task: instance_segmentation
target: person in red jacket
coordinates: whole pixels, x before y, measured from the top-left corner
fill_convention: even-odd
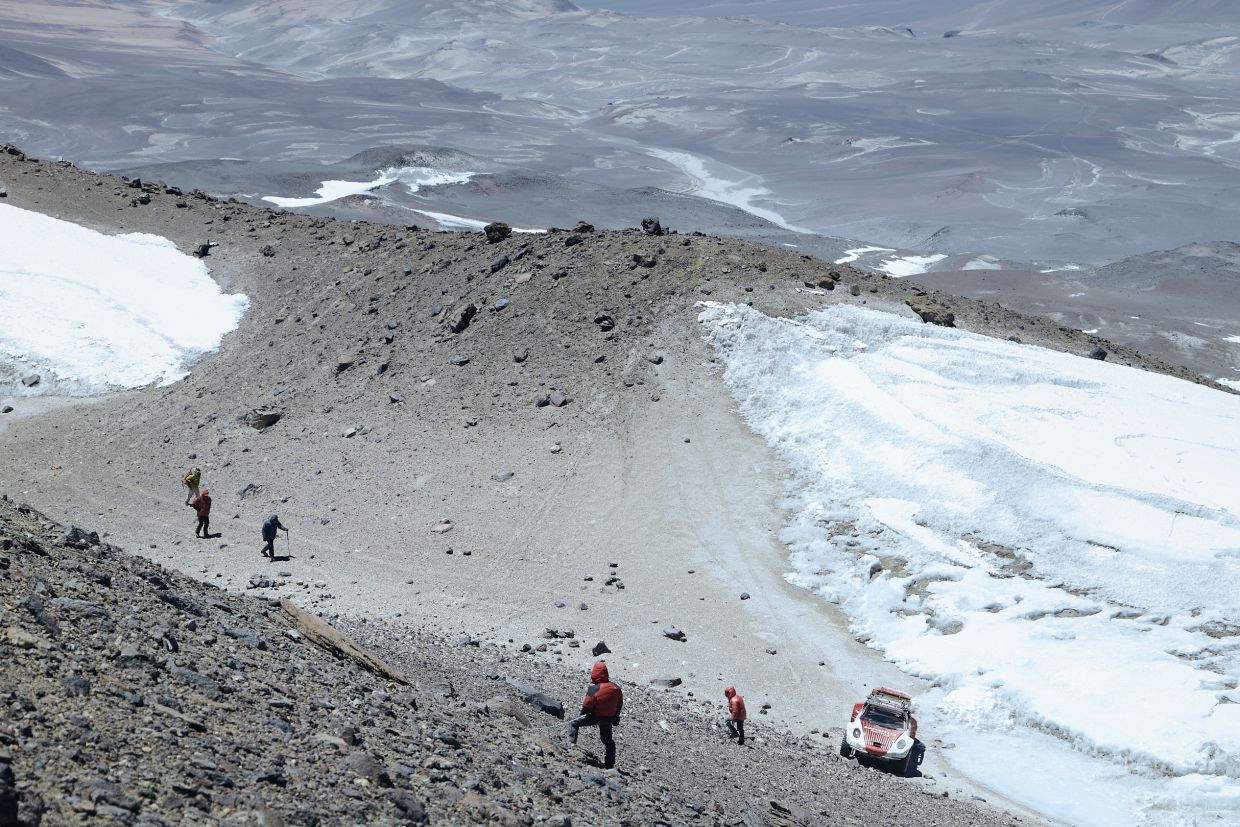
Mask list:
[[[205,488],[188,504],[195,509],[198,519],[195,531],[195,536],[206,538],[210,538],[209,529],[209,518],[212,501],[209,495],[209,491]]]
[[[570,723],[569,741],[576,745],[579,727],[588,726],[597,726],[605,752],[604,768],[614,768],[616,749],[611,728],[619,723],[623,702],[622,689],[610,681],[606,663],[601,660],[593,665],[590,675],[591,683],[583,701],[581,715]]]
[[[724,691],[725,696],[728,700],[729,710],[729,718],[726,725],[732,738],[736,738],[739,746],[743,746],[745,742],[744,724],[747,717],[747,713],[744,698],[738,694],[734,686],[727,686]]]

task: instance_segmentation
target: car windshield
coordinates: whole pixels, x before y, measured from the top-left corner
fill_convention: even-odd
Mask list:
[[[863,722],[890,729],[902,729],[906,726],[903,718],[893,711],[879,707],[867,706],[861,717]]]

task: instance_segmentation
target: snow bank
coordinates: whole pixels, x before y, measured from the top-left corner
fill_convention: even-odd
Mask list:
[[[1045,779],[999,751],[985,758],[984,738],[967,748],[983,779],[1015,797],[1077,823],[1171,823],[1240,815],[1240,485],[1240,397],[1162,376],[847,306],[820,311],[803,322],[772,319],[743,306],[710,305],[701,316],[745,417],[791,464],[802,487],[783,538],[791,548],[792,580],[842,605],[856,633],[905,669],[942,687],[923,701],[923,711],[940,733],[956,728],[963,744],[975,733],[1059,744],[1077,751],[1062,767],[1096,766],[1095,776],[1059,770],[1077,802],[1070,810]],[[1119,798],[1129,812],[1093,804]]]
[[[422,187],[466,183],[476,174],[471,172],[451,172],[422,167],[396,167],[376,172],[376,179],[366,182],[355,182],[339,180],[324,181],[316,191],[316,196],[302,198],[290,197],[266,196],[262,199],[281,208],[296,208],[320,205],[353,195],[364,194],[397,182],[402,183],[412,192],[416,192]]]
[[[17,392],[95,393],[114,387],[134,388],[151,384],[168,384],[185,375],[185,365],[204,352],[217,348],[224,334],[234,329],[249,303],[245,295],[223,295],[202,262],[179,252],[169,240],[149,234],[106,235],[78,225],[7,205],[0,205],[0,342],[0,360],[20,374],[39,373],[43,381],[30,392],[13,383]]]

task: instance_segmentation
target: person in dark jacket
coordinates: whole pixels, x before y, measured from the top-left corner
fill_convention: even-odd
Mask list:
[[[571,721],[569,739],[571,743],[576,744],[579,729],[584,726],[597,726],[605,752],[604,768],[613,768],[615,764],[616,747],[612,734],[612,727],[619,723],[623,702],[622,689],[610,681],[606,663],[601,660],[593,665],[590,675],[591,683],[584,698],[580,717]]]
[[[744,698],[738,694],[733,686],[727,686],[724,691],[725,696],[728,700],[729,710],[729,717],[727,725],[730,735],[738,740],[738,746],[743,746],[745,742],[744,726],[747,715]]]
[[[188,504],[195,509],[197,516],[197,524],[195,530],[195,536],[206,538],[210,538],[209,529],[209,518],[212,502],[208,490],[205,488]]]
[[[265,543],[261,551],[263,555],[274,559],[275,555],[274,546],[274,540],[276,539],[278,530],[284,530],[287,535],[288,529],[281,524],[277,515],[272,515],[262,524],[262,537]]]

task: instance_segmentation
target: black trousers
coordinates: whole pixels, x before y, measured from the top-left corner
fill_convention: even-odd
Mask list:
[[[198,536],[200,529],[203,537],[209,536],[209,516],[200,516],[197,521],[197,525],[195,531],[196,536]]]
[[[615,764],[616,748],[612,733],[614,718],[602,718],[592,715],[583,715],[570,722],[571,731],[570,740],[576,744],[579,727],[588,726],[598,726],[600,738],[605,750],[604,768],[613,768]]]
[[[745,741],[744,726],[744,720],[736,720],[728,719],[727,725],[730,735],[738,739],[738,745],[743,745]]]
[[[266,556],[275,556],[274,545],[275,537],[265,540],[265,544],[260,552]]]

